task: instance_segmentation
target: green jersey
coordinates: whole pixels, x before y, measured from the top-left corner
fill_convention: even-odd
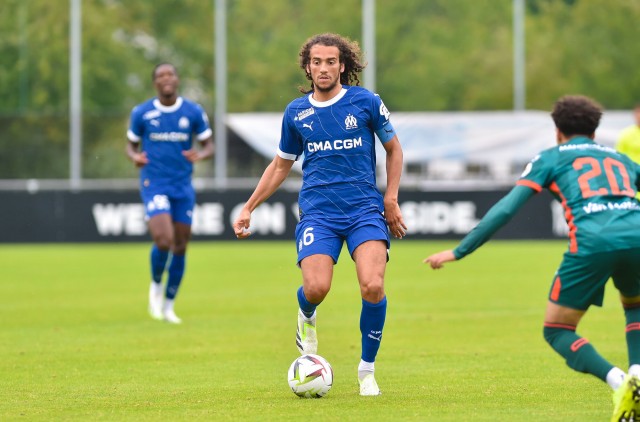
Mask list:
[[[640,166],[623,154],[617,152],[613,149],[596,143],[589,138],[580,136],[571,139],[565,143],[543,151],[528,164],[513,190],[493,207],[475,228],[465,237],[454,251],[456,258],[460,259],[480,246],[515,214],[518,210],[534,193],[546,188],[562,204],[569,229],[569,253],[581,255],[640,247],[640,203],[635,197],[640,185]]]

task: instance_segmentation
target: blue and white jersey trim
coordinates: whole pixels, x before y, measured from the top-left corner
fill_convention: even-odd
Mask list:
[[[196,139],[200,141],[205,140],[211,137],[213,133],[211,129],[210,128],[201,133],[196,136]]]
[[[309,102],[310,102],[312,106],[317,107],[328,107],[336,103],[341,99],[343,98],[347,91],[347,89],[343,88],[342,89],[336,96],[329,100],[323,102],[313,99],[313,92],[308,95]]]
[[[131,130],[129,129],[127,132],[127,137],[131,142],[138,143],[141,139],[141,137],[137,135]]]
[[[284,159],[294,161],[296,161],[298,157],[297,155],[283,152],[280,148],[278,148],[277,153],[277,155]]]
[[[157,98],[153,100],[153,105],[156,109],[165,113],[171,113],[176,111],[179,110],[183,103],[183,99],[182,97],[178,97],[173,105],[169,106],[166,106],[161,103],[160,102]]]

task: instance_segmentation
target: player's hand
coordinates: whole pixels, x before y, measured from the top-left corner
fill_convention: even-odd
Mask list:
[[[457,260],[452,250],[445,250],[432,255],[425,259],[423,262],[430,265],[432,269],[439,269],[443,267],[444,263],[453,261]]]
[[[201,156],[199,150],[193,148],[188,150],[182,151],[183,156],[189,161],[192,163],[194,163],[200,160]]]
[[[139,153],[134,153],[131,157],[132,160],[136,167],[140,168],[147,164],[148,164],[149,161],[145,152],[144,151]]]
[[[251,214],[247,209],[243,208],[233,224],[233,228],[236,236],[239,240],[247,237],[251,235],[251,232],[248,230],[250,226]]]
[[[401,211],[399,206],[396,200],[384,200],[384,215],[392,235],[399,239],[403,238],[406,234],[407,227],[403,220]]]

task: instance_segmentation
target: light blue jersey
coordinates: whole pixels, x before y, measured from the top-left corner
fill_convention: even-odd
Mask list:
[[[146,187],[174,187],[178,189],[191,185],[191,177],[194,165],[184,157],[182,152],[188,150],[192,147],[192,138],[194,134],[198,141],[207,140],[212,134],[207,116],[201,106],[182,97],[178,97],[176,103],[171,106],[163,106],[157,98],[151,99],[135,107],[131,112],[130,125],[127,136],[130,141],[135,143],[142,142],[141,150],[146,152],[149,162],[140,170],[141,186]]]
[[[375,133],[384,144],[395,136],[395,131],[389,121],[389,113],[379,96],[361,87],[345,85],[337,96],[326,102],[315,101],[310,94],[292,101],[286,108],[283,119],[278,155],[285,159],[296,160],[303,155],[303,185],[299,195],[300,215],[320,217],[327,219],[351,219],[372,211],[382,213],[384,209],[382,196],[376,185]]]

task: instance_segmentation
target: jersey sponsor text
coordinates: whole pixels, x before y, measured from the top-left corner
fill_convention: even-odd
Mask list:
[[[349,149],[357,148],[363,146],[362,138],[360,137],[356,139],[333,140],[333,142],[328,140],[327,141],[313,142],[309,142],[307,145],[308,152]]]
[[[183,142],[190,140],[190,135],[186,133],[178,132],[161,132],[157,133],[153,132],[149,134],[149,139],[153,141]]]

